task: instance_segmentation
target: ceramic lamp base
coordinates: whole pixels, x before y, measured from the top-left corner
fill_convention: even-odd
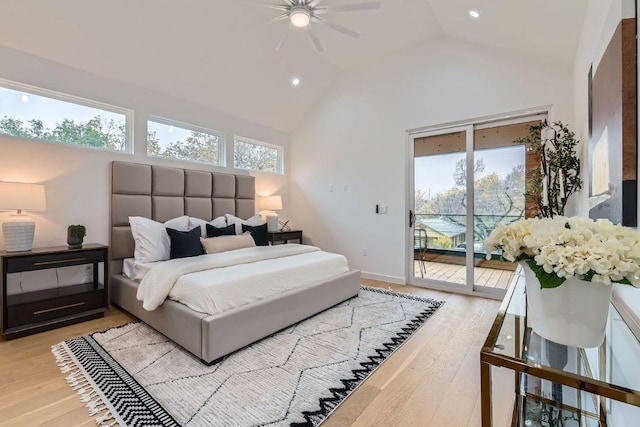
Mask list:
[[[274,232],[278,231],[278,218],[277,214],[273,213],[269,213],[266,217],[267,229],[270,232]]]
[[[2,227],[5,244],[5,250],[8,252],[13,252],[30,251],[32,248],[35,229],[35,221],[26,215],[13,215],[3,222]]]

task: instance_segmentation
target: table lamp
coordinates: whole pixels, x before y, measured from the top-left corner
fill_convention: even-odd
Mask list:
[[[281,196],[277,195],[263,197],[261,201],[262,213],[266,220],[267,226],[267,231],[272,232],[278,231],[278,217],[275,210],[281,210],[283,209]]]
[[[45,211],[46,205],[44,185],[36,184],[9,182],[0,182],[0,211],[7,211],[16,210],[17,214],[12,215],[3,222],[2,228],[5,244],[5,248],[7,252],[13,252],[28,251],[32,249],[35,227],[35,221],[21,211]]]

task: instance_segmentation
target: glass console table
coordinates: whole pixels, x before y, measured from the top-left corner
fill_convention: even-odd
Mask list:
[[[588,349],[569,347],[552,342],[538,336],[527,325],[524,276],[518,274],[509,288],[496,319],[481,351],[481,380],[482,426],[580,427],[603,426],[621,427],[640,426],[640,343],[619,314],[615,307],[611,304],[605,340],[601,347]]]

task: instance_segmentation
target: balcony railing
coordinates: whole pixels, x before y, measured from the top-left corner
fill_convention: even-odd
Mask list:
[[[440,253],[461,256],[465,254],[468,241],[466,226],[466,215],[434,214],[426,214],[416,213],[414,247],[415,251],[424,251],[432,253]],[[522,216],[482,215],[474,215],[473,250],[477,257],[485,256],[483,241],[498,225],[512,223],[524,217]],[[448,228],[442,224],[435,224],[429,225],[427,220],[431,218],[442,219],[453,226]],[[417,230],[425,230],[427,233],[418,233]],[[456,233],[456,226],[460,233]]]

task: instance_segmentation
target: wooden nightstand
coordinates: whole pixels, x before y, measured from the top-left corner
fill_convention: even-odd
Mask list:
[[[291,240],[298,240],[298,243],[302,244],[302,230],[292,230],[288,231],[284,231],[268,232],[269,242],[273,245],[279,243],[277,242],[283,243],[287,243]]]
[[[27,335],[103,316],[108,307],[108,246],[96,244],[85,244],[81,249],[68,249],[66,246],[34,249],[27,252],[10,252],[0,251],[2,320],[0,332],[10,338]],[[8,294],[8,284],[18,282],[21,289],[23,273],[39,271],[37,270],[54,270],[50,273],[42,272],[42,277],[56,278],[50,283],[38,283],[38,290],[17,292],[14,286]],[[76,269],[69,280],[76,280],[83,283],[72,282],[60,285],[60,267],[84,266],[84,270]]]

